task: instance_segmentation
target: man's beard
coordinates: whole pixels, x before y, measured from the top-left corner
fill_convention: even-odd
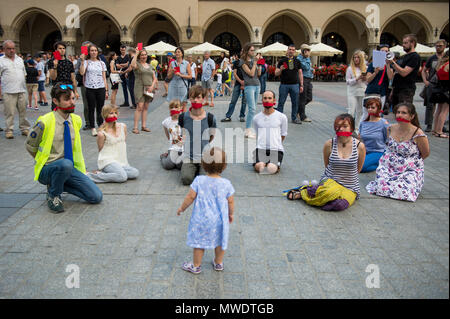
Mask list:
[[[407,50],[404,46],[403,48],[406,53],[407,53],[411,51],[411,47],[410,46]]]

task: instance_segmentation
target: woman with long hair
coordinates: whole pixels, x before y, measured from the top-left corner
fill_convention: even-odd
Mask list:
[[[147,116],[149,104],[153,99],[153,92],[158,82],[155,72],[151,64],[147,63],[148,53],[144,50],[140,50],[136,49],[137,54],[132,58],[131,67],[134,70],[135,76],[134,92],[137,105],[134,115],[134,127],[132,131],[135,134],[139,134],[138,126],[139,122],[141,118],[141,131],[150,132],[150,129],[146,127]]]
[[[95,122],[94,113],[96,113],[97,124],[99,127],[103,123],[103,119],[101,115],[101,111],[104,105],[106,99],[108,99],[108,86],[106,76],[107,69],[105,63],[98,58],[98,47],[92,43],[88,48],[88,55],[81,54],[81,58],[80,73],[83,77],[84,85],[86,89],[86,96],[88,104],[89,118],[89,122],[91,126],[91,131],[93,136],[97,136],[97,132],[95,128]]]
[[[118,57],[117,53],[113,52],[110,52],[108,56],[107,60],[110,66],[110,73],[113,74],[120,74],[121,72],[116,69],[115,62],[116,61]],[[110,77],[111,87],[111,103],[112,105],[116,105],[116,98],[118,90],[119,84],[119,82],[113,82],[112,77]]]
[[[248,107],[248,114],[246,120],[246,124],[245,137],[250,138],[256,138],[255,132],[254,134],[251,129],[259,93],[259,77],[261,74],[261,67],[257,65],[257,62],[255,58],[255,48],[251,43],[247,43],[244,47],[242,51],[241,58],[239,64],[243,71],[244,83],[244,92],[246,99]]]
[[[433,93],[431,97],[431,101],[438,104],[434,117],[434,129],[432,133],[434,136],[442,138],[449,138],[448,135],[443,133],[443,127],[448,115],[449,111],[449,51],[446,51],[442,58],[440,58],[436,67],[436,73],[438,80],[437,88],[438,87],[440,92]]]
[[[364,142],[366,149],[366,155],[363,167],[361,171],[362,173],[375,171],[378,166],[379,160],[383,154],[387,140],[387,128],[389,124],[385,119],[381,118],[382,108],[381,98],[370,98],[365,101],[365,108],[367,108],[368,116],[360,123],[358,139]]]
[[[356,128],[358,131],[363,111],[362,109],[363,105],[363,99],[365,95],[366,87],[366,71],[365,54],[362,50],[357,50],[352,56],[350,63],[350,67],[347,68],[346,75],[347,90],[348,108],[348,113],[354,117],[355,121]]]
[[[394,113],[398,123],[393,125],[388,128],[388,140],[385,152],[380,159],[378,167],[376,170],[376,179],[368,184],[366,188],[369,193],[390,198],[415,202],[423,186],[424,180],[424,159],[428,157],[430,153],[428,139],[420,127],[417,113],[414,104],[407,102],[403,102],[396,105],[394,109]]]
[[[177,47],[175,51],[175,60],[170,63],[168,71],[168,76],[171,80],[169,84],[167,100],[169,102],[175,99],[179,99],[182,103],[183,109],[185,109],[187,104],[188,94],[188,82],[192,77],[191,69],[188,62],[184,58],[184,51],[182,47]]]

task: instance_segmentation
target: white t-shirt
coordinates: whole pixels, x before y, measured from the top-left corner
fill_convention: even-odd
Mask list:
[[[221,73],[217,73],[217,82],[218,84],[222,84],[222,74]]]
[[[92,89],[105,88],[105,84],[103,78],[103,72],[107,71],[105,63],[102,61],[95,61],[88,60],[84,61],[84,66],[86,71],[85,76],[85,87],[88,88]]]
[[[178,120],[173,121],[171,117],[169,115],[162,123],[163,127],[165,127],[168,131],[170,140],[169,151],[174,151],[183,152],[182,131],[181,127],[178,124]]]
[[[36,69],[39,71],[41,71],[41,75],[38,77],[38,81],[45,81],[46,77],[45,70],[45,66],[43,62],[42,61],[37,63],[36,64]]]
[[[275,110],[271,115],[267,115],[261,112],[256,115],[253,120],[253,126],[256,132],[257,136],[257,142],[256,146],[258,149],[269,150],[275,150],[279,151],[284,152],[281,136],[287,136],[288,121],[286,115],[280,112]]]
[[[191,68],[191,74],[192,78],[195,78],[196,70],[197,67],[195,63],[193,62],[192,61]]]

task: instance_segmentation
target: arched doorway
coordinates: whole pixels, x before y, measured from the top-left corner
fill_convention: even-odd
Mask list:
[[[130,25],[130,31],[135,30],[135,43],[143,42],[142,43],[152,44],[161,41],[168,43],[175,46],[179,46],[179,28],[171,17],[167,13],[151,10],[153,11],[146,12],[135,18]]]
[[[205,24],[204,41],[212,43],[228,50],[232,54],[239,54],[242,47],[246,43],[251,41],[249,30],[251,28],[248,22],[236,12],[230,11],[224,11],[218,13],[207,20]]]
[[[341,12],[334,15],[327,21],[322,29],[323,33],[322,42],[327,43],[332,46],[340,46],[340,50],[344,52],[341,56],[337,55],[324,59],[328,63],[341,63],[349,64],[349,59],[354,51],[359,50],[368,51],[368,31],[365,22],[365,17],[359,13],[349,10],[345,11]]]
[[[443,28],[441,33],[440,34],[440,39],[445,39],[449,44],[449,38],[450,34],[449,31],[449,26],[448,22],[444,28]]]
[[[229,32],[224,32],[215,37],[215,38],[212,43],[213,44],[223,48],[229,51],[230,55],[238,54],[239,56],[242,47],[240,42],[238,38],[233,34]]]
[[[94,8],[84,11],[80,16],[80,29],[78,29],[77,38],[77,42],[75,50],[77,53],[80,49],[81,43],[85,41],[89,41],[100,47],[105,55],[110,52],[113,51],[117,53],[120,52],[120,33],[117,21],[116,21],[105,12],[100,9]]]
[[[399,44],[405,34],[415,34],[419,43],[426,45],[428,45],[431,40],[428,36],[430,29],[429,24],[424,17],[423,18],[420,14],[408,11],[408,12],[399,13],[387,20],[383,27],[381,29],[382,34],[385,33],[389,33],[399,41],[397,41]]]
[[[294,44],[297,49],[304,43],[309,43],[309,31],[311,28],[305,18],[295,12],[287,10],[274,14],[271,18],[269,18],[261,30],[263,30],[262,43],[266,45],[276,42],[284,43],[285,45]]]
[[[264,46],[267,46],[276,42],[277,42],[281,43],[285,45],[289,45],[294,43],[292,39],[286,34],[282,32],[277,32],[268,37],[264,44]]]
[[[61,34],[59,25],[55,22],[56,20],[48,14],[39,10],[30,10],[16,18],[14,24],[19,34],[19,45],[20,47],[18,51],[23,54],[27,53],[34,54],[39,51],[48,50],[53,50],[53,45],[56,41],[61,39]]]
[[[172,45],[177,47],[177,43],[173,37],[169,34],[165,32],[159,32],[149,37],[151,38],[147,41],[147,45],[150,45],[161,41]]]
[[[397,45],[401,43],[400,42],[397,37],[396,37],[391,33],[387,32],[383,32],[380,37],[380,44],[388,44],[390,48]]]
[[[342,51],[345,52],[341,55],[336,55],[332,57],[324,57],[320,60],[327,65],[328,65],[334,62],[346,64],[347,63],[346,59],[348,50],[347,49],[347,45],[343,37],[337,33],[333,32],[331,32],[322,37],[321,42],[332,47]]]

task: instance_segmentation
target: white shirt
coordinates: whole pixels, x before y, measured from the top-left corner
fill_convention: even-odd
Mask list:
[[[105,83],[103,79],[103,72],[106,72],[106,66],[104,62],[100,60],[101,61],[95,61],[88,60],[84,61],[84,66],[86,71],[85,76],[85,87],[88,88],[92,89],[105,88]]]
[[[26,80],[25,82],[26,72],[25,67],[23,59],[16,55],[13,61],[5,55],[0,58],[0,75],[2,91],[4,93],[13,94],[18,93],[22,93],[26,92]]]
[[[169,133],[170,143],[168,150],[171,151],[171,150],[179,152],[183,152],[183,143],[181,138],[182,134],[182,130],[180,126],[178,124],[178,120],[173,121],[171,117],[172,116],[168,116],[162,123],[163,127],[165,127]]]
[[[105,134],[106,138],[104,145],[102,149],[99,153],[98,160],[98,166],[99,170],[101,170],[108,165],[112,163],[118,163],[124,167],[129,166],[127,159],[127,155],[125,137],[125,131],[124,133],[125,126],[121,123],[116,123],[117,127],[117,131],[119,132],[119,136],[117,137],[104,131],[102,132]]]
[[[253,120],[253,126],[256,132],[257,136],[257,141],[256,148],[266,150],[275,150],[279,151],[284,152],[281,136],[287,136],[288,121],[286,115],[276,110],[271,115],[267,115],[261,112],[256,115]]]
[[[222,84],[222,74],[221,73],[217,73],[217,82],[218,84]]]
[[[41,61],[42,62],[37,62],[36,67],[37,70],[40,71],[41,71],[41,75],[38,77],[38,81],[45,81],[46,77],[45,70],[45,66],[43,62]]]
[[[359,67],[356,67],[355,70],[356,75],[354,75],[351,67],[350,65],[347,69],[346,73],[347,93],[348,95],[355,96],[365,96],[365,92],[367,85],[365,81],[359,80],[357,82],[356,78],[361,75],[361,71]]]
[[[196,70],[197,67],[195,63],[193,62],[192,61],[191,68],[191,74],[192,78],[195,78]]]

